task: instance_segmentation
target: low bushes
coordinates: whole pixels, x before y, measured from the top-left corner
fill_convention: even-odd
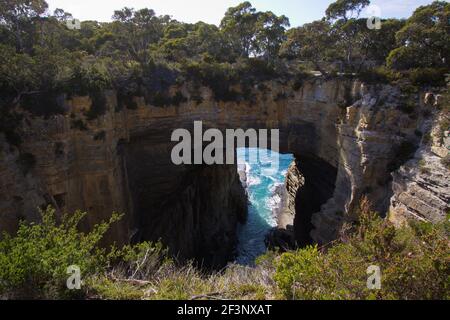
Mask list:
[[[54,209],[49,208],[42,212],[42,223],[38,224],[34,223],[28,224],[22,222],[15,237],[4,234],[0,244],[0,290],[6,297],[15,298],[66,298],[80,295],[79,291],[71,291],[66,288],[67,268],[72,265],[78,265],[84,278],[102,271],[106,268],[109,259],[106,250],[100,247],[99,243],[111,224],[119,219],[119,215],[113,215],[109,221],[99,224],[89,233],[79,232],[77,228],[86,213],[78,211],[71,215],[64,215],[58,224]]]
[[[422,87],[427,86],[440,87],[444,87],[446,84],[446,75],[449,71],[446,69],[424,68],[420,68],[418,69],[414,69],[408,72],[408,76],[412,84]]]
[[[401,72],[383,66],[361,71],[358,75],[358,78],[364,82],[370,84],[384,84],[395,83],[398,81],[406,79],[410,82],[410,84],[416,87],[443,87],[446,83],[446,75],[449,71],[447,69],[431,68],[419,68],[403,71]]]
[[[120,249],[113,247],[106,249],[99,244],[110,226],[119,220],[120,216],[115,214],[107,221],[94,226],[89,233],[80,232],[78,226],[87,213],[78,211],[71,215],[57,216],[54,210],[50,207],[42,213],[42,223],[21,223],[17,234],[13,236],[4,234],[0,240],[0,298],[27,299],[70,299],[74,298],[119,299],[200,299],[219,296],[224,298],[261,299],[274,296],[273,287],[268,286],[271,271],[266,266],[254,269],[237,266],[230,267],[224,272],[205,274],[191,263],[180,264],[168,257],[167,250],[159,243],[154,244],[146,243],[126,246]],[[81,290],[70,290],[65,286],[68,278],[67,267],[75,265],[80,268],[82,281]]]
[[[65,298],[124,299],[347,299],[449,299],[449,279],[450,273],[448,255],[450,226],[448,221],[437,225],[415,222],[398,229],[363,205],[360,210],[360,223],[345,225],[340,239],[327,248],[310,247],[282,254],[270,252],[257,259],[257,266],[253,268],[231,264],[221,272],[204,273],[189,262],[181,264],[168,257],[167,250],[160,244],[144,243],[126,246],[120,249],[113,247],[106,249],[100,246],[100,242],[110,226],[121,218],[116,214],[108,221],[98,224],[88,233],[80,232],[77,227],[86,214],[79,212],[58,218],[50,207],[42,215],[42,223],[21,224],[16,236],[4,235],[0,242],[0,298],[41,298],[58,299]],[[81,290],[67,290],[67,267],[72,265],[80,266],[82,283]],[[373,265],[381,268],[382,290],[368,290],[367,285],[367,268]]]
[[[359,73],[358,78],[359,76],[359,79],[366,83],[371,84],[387,84],[395,81],[401,78],[401,76],[399,73],[385,67],[376,67],[376,68],[365,70]]]
[[[157,92],[153,94],[147,99],[150,104],[157,107],[179,106],[181,104],[187,102],[187,98],[179,91],[174,95],[171,95],[167,92]]]
[[[283,294],[284,298],[291,299],[445,299],[450,299],[449,282],[450,270],[448,256],[449,240],[448,242],[449,225],[448,221],[439,225],[433,225],[429,223],[413,222],[409,225],[398,229],[372,212],[364,212],[360,223],[353,233],[342,238],[342,242],[332,247],[328,250],[320,250],[317,246],[283,254],[276,263],[276,272],[274,277]],[[382,290],[368,290],[367,285],[367,268],[372,265],[379,266],[381,271]]]
[[[91,108],[85,114],[86,118],[89,120],[93,120],[97,118],[102,115],[104,115],[107,109],[107,100],[105,96],[104,92],[99,91],[95,91],[90,94],[90,96],[92,103]]]

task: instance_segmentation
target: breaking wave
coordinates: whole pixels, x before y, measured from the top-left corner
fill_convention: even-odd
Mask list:
[[[280,154],[273,151],[250,148],[240,148],[237,152],[241,179],[248,192],[249,198],[249,215],[247,223],[239,226],[239,238],[237,263],[245,265],[253,265],[256,258],[266,252],[265,238],[270,229],[277,225],[277,218],[274,214],[279,207],[282,200],[280,190],[284,186],[287,170],[293,159],[292,154]]]

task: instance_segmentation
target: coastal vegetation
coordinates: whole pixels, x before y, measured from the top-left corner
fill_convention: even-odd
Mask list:
[[[216,102],[254,102],[254,91],[267,92],[269,81],[281,83],[284,88],[272,95],[275,102],[282,104],[310,78],[356,80],[372,85],[390,84],[399,88],[399,113],[406,118],[418,117],[418,93],[424,89],[441,93],[448,82],[450,45],[450,4],[445,1],[436,1],[416,9],[410,19],[383,19],[380,29],[367,28],[367,18],[361,18],[362,11],[370,4],[370,0],[337,0],[329,6],[323,19],[291,29],[288,17],[259,11],[247,1],[227,10],[219,26],[203,23],[183,23],[149,9],[124,8],[114,12],[111,22],[82,21],[79,28],[73,28],[71,14],[59,9],[49,13],[45,0],[3,0],[0,4],[0,130],[17,156],[12,163],[25,178],[40,164],[39,157],[21,149],[22,122],[64,114],[77,134],[91,131],[93,121],[105,114],[112,93],[117,99],[116,111],[138,109],[138,101],[158,108],[175,107],[191,101],[202,105],[201,87],[209,87]],[[90,213],[81,211],[65,214],[51,207],[42,210],[39,221],[21,221],[17,232],[0,234],[0,299],[257,299],[362,299],[450,299],[449,216],[441,223],[410,221],[398,226],[383,218],[387,212],[376,213],[364,197],[355,212],[339,212],[343,222],[337,239],[331,243],[288,249],[275,248],[257,259],[255,268],[231,263],[223,270],[205,270],[195,261],[180,260],[161,243],[135,243],[123,246],[111,242],[107,234],[122,217],[119,213],[87,230],[83,222]],[[435,137],[423,126],[416,129],[411,140],[405,133],[388,166],[393,173],[415,155],[420,139],[422,145],[430,147]],[[436,112],[442,112],[439,137],[443,141],[448,130],[448,94],[435,94]],[[83,113],[68,113],[63,102],[75,96],[88,96],[93,106]],[[374,291],[368,287],[368,270],[375,265],[381,272],[381,287]],[[72,275],[70,266],[79,268],[81,283],[79,288],[70,289],[67,284]],[[345,98],[338,105],[343,111],[355,102],[350,86],[346,86]],[[110,139],[110,132],[96,127],[92,138],[99,144]],[[420,173],[427,176],[433,170],[424,159],[418,162]],[[64,145],[59,140],[54,149],[55,154],[64,154]],[[449,169],[450,161],[447,155],[440,161]],[[384,105],[382,98],[370,108]],[[24,199],[16,196],[18,204]],[[332,129],[336,118],[333,113]]]
[[[133,96],[144,97],[147,103],[160,107],[180,104],[190,99],[201,102],[201,98],[194,91],[188,98],[180,92],[169,92],[171,87],[188,82],[209,87],[218,101],[243,101],[252,99],[251,87],[272,80],[292,83],[293,88],[300,88],[303,79],[318,71],[322,77],[356,77],[371,83],[409,82],[418,87],[445,85],[444,73],[448,72],[450,35],[448,29],[450,4],[445,1],[436,1],[429,5],[419,7],[408,20],[389,19],[381,20],[381,30],[367,28],[367,18],[360,18],[362,10],[371,2],[367,0],[350,1],[339,0],[331,4],[322,20],[291,28],[287,17],[268,12],[257,11],[248,1],[227,10],[219,26],[199,22],[194,24],[180,22],[166,15],[157,15],[153,10],[125,8],[115,11],[111,22],[82,21],[79,29],[71,27],[73,16],[59,8],[51,13],[45,0],[5,0],[0,6],[0,129],[12,144],[21,144],[17,131],[22,116],[15,111],[18,105],[35,115],[47,116],[64,112],[60,96],[89,95],[94,105],[86,116],[89,121],[105,113],[104,89],[114,89],[117,93],[119,108],[137,108]]]
[[[168,256],[167,252],[161,244],[144,243],[117,248],[113,245],[106,249],[100,243],[108,228],[120,219],[119,215],[113,215],[109,221],[97,225],[88,233],[78,231],[77,227],[87,213],[79,212],[58,218],[52,208],[42,211],[42,224],[30,224],[22,223],[16,235],[10,236],[5,234],[0,242],[0,297],[20,299],[157,299],[301,299],[370,299],[450,299],[449,280],[450,273],[448,256],[450,224],[449,219],[439,224],[412,221],[400,228],[396,228],[371,210],[367,201],[362,201],[359,213],[361,217],[358,223],[348,223],[340,237],[335,243],[323,247],[313,246],[286,252],[272,251],[258,258],[256,268],[231,264],[222,271],[206,272],[198,269],[193,262],[181,262]],[[82,284],[79,290],[68,290],[66,284],[68,278],[67,267],[73,265],[80,267]],[[367,286],[367,268],[373,265],[381,269],[381,290],[369,290]]]

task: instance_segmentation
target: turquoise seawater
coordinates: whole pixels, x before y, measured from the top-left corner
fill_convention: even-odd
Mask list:
[[[267,234],[271,229],[277,225],[277,220],[273,210],[279,207],[281,199],[279,195],[275,193],[276,189],[284,185],[287,172],[289,166],[294,159],[292,154],[281,154],[273,151],[253,148],[239,148],[237,152],[239,170],[246,173],[241,175],[241,179],[248,192],[249,200],[249,215],[247,223],[239,226],[238,232],[239,236],[237,264],[246,265],[253,265],[256,258],[265,253],[267,249],[264,241]]]

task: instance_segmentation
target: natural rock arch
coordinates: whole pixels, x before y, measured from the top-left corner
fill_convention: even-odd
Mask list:
[[[175,166],[170,162],[171,134],[174,129],[191,127],[196,120],[202,120],[205,126],[222,129],[231,128],[280,129],[280,151],[292,153],[296,156],[296,166],[306,180],[295,195],[296,227],[297,239],[301,244],[310,241],[309,230],[314,242],[326,243],[336,237],[344,216],[349,216],[363,194],[367,194],[378,209],[386,211],[389,205],[390,192],[388,165],[394,154],[396,144],[407,134],[413,135],[418,122],[392,108],[375,107],[378,98],[388,99],[390,92],[375,92],[360,83],[343,80],[324,81],[319,79],[306,82],[300,90],[274,82],[268,84],[268,93],[255,90],[253,102],[216,102],[207,88],[202,89],[203,102],[199,105],[194,100],[176,107],[158,108],[146,105],[143,98],[136,98],[137,109],[116,111],[117,99],[113,91],[107,94],[108,111],[97,119],[89,122],[87,132],[72,128],[70,116],[59,116],[49,119],[37,118],[25,125],[25,142],[21,149],[34,155],[37,160],[36,168],[21,180],[13,163],[3,161],[5,179],[16,179],[13,187],[7,188],[2,184],[2,191],[5,195],[3,218],[3,230],[14,230],[16,217],[22,215],[31,220],[38,220],[37,214],[32,209],[49,203],[54,205],[63,204],[59,209],[70,212],[78,209],[89,210],[88,226],[106,218],[114,211],[126,213],[124,220],[109,235],[109,241],[154,240],[161,238],[183,258],[196,258],[208,265],[222,265],[231,257],[236,237],[235,227],[237,222],[245,219],[246,207],[235,166]],[[74,97],[65,103],[68,110],[79,116],[90,107],[89,98]],[[17,195],[25,195],[20,206],[15,203]],[[58,143],[58,155],[53,151]],[[281,92],[285,99],[277,99]],[[397,123],[402,123],[401,133]]]

